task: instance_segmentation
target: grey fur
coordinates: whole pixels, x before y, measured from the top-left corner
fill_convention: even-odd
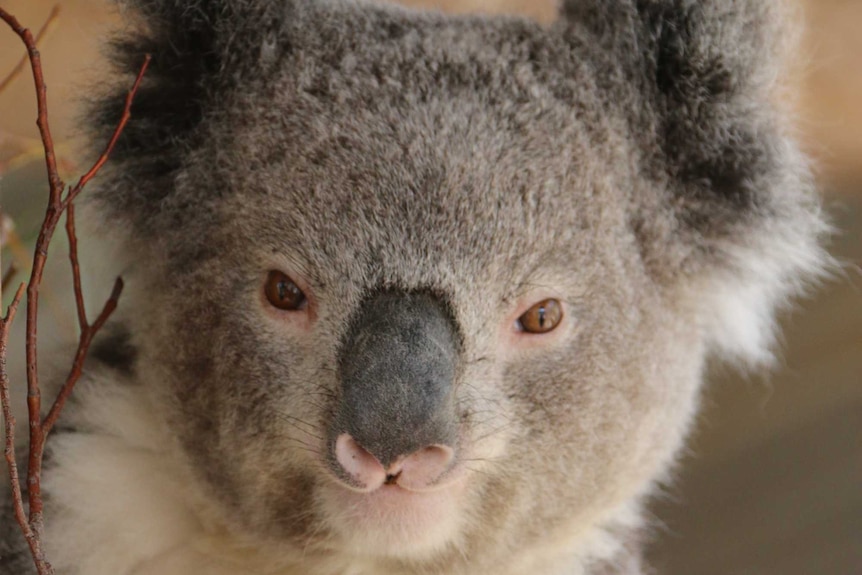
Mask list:
[[[366,574],[592,573],[640,573],[639,545],[587,545],[587,534],[617,542],[640,541],[637,522],[625,518],[669,469],[695,411],[705,358],[733,339],[727,301],[766,318],[746,351],[757,356],[773,310],[819,268],[823,224],[807,168],[788,133],[788,119],[770,95],[780,70],[781,17],[773,0],[573,0],[563,3],[564,18],[548,28],[519,18],[454,17],[344,0],[129,0],[146,24],[139,36],[119,41],[120,70],[132,74],[147,51],[155,58],[95,204],[132,261],[120,314],[132,348],[124,373],[140,385],[180,447],[178,462],[193,469],[194,492],[217,508],[225,531],[297,551],[308,573],[328,557],[358,557]],[[317,463],[326,445],[313,444],[353,409],[377,409],[378,399],[351,399],[338,372],[341,345],[370,295],[383,291],[434,293],[445,302],[458,337],[454,384],[433,403],[446,406],[465,446],[493,443],[496,455],[474,462],[457,538],[424,557],[365,556],[338,546],[349,539],[316,506],[328,481]],[[566,325],[542,346],[502,353],[498,334],[521,298],[540,293],[560,298],[566,306]],[[275,267],[302,278],[318,304],[312,329],[286,328],[262,312],[260,287],[267,271]],[[120,91],[97,104],[107,134],[124,99]]]

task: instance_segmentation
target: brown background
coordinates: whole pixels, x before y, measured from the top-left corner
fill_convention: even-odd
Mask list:
[[[816,158],[820,182],[838,230],[832,251],[845,262],[845,270],[788,318],[784,354],[786,366],[767,378],[717,372],[704,397],[705,409],[676,483],[666,489],[654,508],[657,537],[651,557],[661,573],[684,575],[862,575],[862,282],[857,268],[862,261],[862,0],[807,0],[801,5],[807,20],[807,35],[797,63],[800,74],[800,128],[805,148]],[[75,97],[99,82],[99,43],[116,17],[106,0],[63,0],[61,17],[42,46],[53,122],[67,170],[73,171]],[[38,147],[35,142],[33,95],[26,73],[0,97],[0,174],[5,173],[3,204],[24,229],[44,186],[39,182]],[[519,13],[547,21],[553,18],[553,0],[403,0],[407,3],[451,10]],[[0,5],[16,14],[23,23],[38,29],[55,2],[43,0],[0,0]],[[0,29],[0,79],[22,54],[16,37]]]

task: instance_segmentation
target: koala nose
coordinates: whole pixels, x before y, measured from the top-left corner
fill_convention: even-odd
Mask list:
[[[409,491],[421,492],[433,489],[437,480],[447,471],[454,458],[454,450],[448,446],[438,445],[427,446],[405,456],[398,458],[387,467],[383,466],[379,459],[360,445],[349,434],[344,433],[337,438],[335,446],[335,458],[342,468],[354,481],[354,486],[363,491],[372,491],[386,484],[395,484]]]
[[[447,469],[454,457],[457,434],[457,420],[453,392],[459,344],[455,323],[440,300],[429,294],[386,291],[375,294],[360,306],[351,321],[339,353],[339,370],[341,391],[329,432],[330,467],[341,478],[355,487],[372,490],[388,480],[406,488],[425,489]]]

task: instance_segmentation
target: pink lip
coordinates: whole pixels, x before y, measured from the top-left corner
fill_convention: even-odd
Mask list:
[[[461,491],[460,487],[464,474],[459,468],[451,473],[447,473],[444,479],[432,489],[416,490],[402,486],[394,481],[388,482],[370,491],[364,490],[360,491],[337,480],[338,488],[331,490],[345,505],[377,515],[392,513],[410,513],[421,510],[423,506],[431,502],[443,502],[456,496]]]

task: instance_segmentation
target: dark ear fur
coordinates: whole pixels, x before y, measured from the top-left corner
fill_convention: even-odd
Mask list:
[[[112,155],[111,189],[104,189],[100,195],[111,195],[104,207],[117,214],[134,213],[136,219],[147,221],[147,214],[170,192],[173,177],[188,152],[195,148],[195,139],[202,137],[199,129],[205,114],[217,100],[226,98],[232,88],[258,73],[249,63],[262,64],[261,51],[265,43],[282,32],[290,2],[258,2],[247,0],[118,0],[122,9],[139,16],[140,29],[131,34],[126,31],[113,42],[111,55],[122,76],[122,83],[113,87],[114,91],[93,105],[94,115],[98,120],[93,141],[105,141],[121,115],[127,89],[148,53],[153,59],[132,105],[133,121],[129,122]],[[273,50],[286,51],[290,47],[278,37]],[[255,33],[238,33],[252,28]]]
[[[773,209],[778,185],[787,183],[786,175],[797,175],[796,190],[783,190],[792,197],[808,190],[807,171],[797,156],[788,153],[783,118],[775,106],[775,78],[783,72],[781,31],[787,32],[784,11],[779,0],[566,0],[562,7],[563,16],[575,27],[584,27],[616,55],[637,94],[633,101],[644,103],[633,119],[633,129],[641,138],[651,134],[654,141],[640,147],[657,150],[652,159],[661,177],[666,177],[674,196],[668,199],[676,207],[678,220],[695,228],[698,235],[719,236],[732,233],[741,219]]]
[[[781,158],[782,136],[769,90],[774,87],[772,81],[781,66],[777,53],[780,16],[773,0],[642,1],[637,2],[639,18],[646,30],[644,39],[651,50],[647,68],[654,76],[664,149],[673,175],[680,180],[708,212],[702,214],[695,203],[691,204],[693,224],[726,209],[738,212],[767,208],[776,181],[769,181],[775,170],[800,168],[781,165],[788,159]]]

